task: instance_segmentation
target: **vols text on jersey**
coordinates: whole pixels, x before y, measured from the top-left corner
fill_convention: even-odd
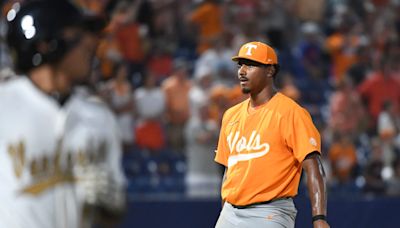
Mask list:
[[[245,136],[240,136],[240,131],[236,131],[235,133],[231,132],[227,138],[228,146],[230,151],[230,155],[228,159],[228,167],[232,167],[241,161],[247,161],[253,159],[259,158],[265,155],[269,152],[270,146],[268,143],[261,143],[260,134],[253,130],[248,140]]]

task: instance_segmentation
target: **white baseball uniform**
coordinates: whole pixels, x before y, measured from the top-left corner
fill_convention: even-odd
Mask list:
[[[123,206],[123,200],[125,185],[125,177],[122,170],[122,153],[120,135],[119,129],[114,115],[105,103],[95,96],[89,94],[85,88],[80,87],[69,100],[65,106],[66,118],[64,140],[64,149],[73,152],[78,159],[74,165],[74,173],[77,178],[77,189],[79,201],[81,205],[87,204],[98,205],[100,200],[104,207],[105,206],[117,209]],[[84,224],[89,221],[83,221]]]
[[[41,91],[26,77],[20,77],[0,84],[0,216],[0,227],[15,228],[72,228],[78,226],[78,216],[74,191],[72,168],[67,161],[68,155],[61,150],[64,119],[59,106],[55,101]]]

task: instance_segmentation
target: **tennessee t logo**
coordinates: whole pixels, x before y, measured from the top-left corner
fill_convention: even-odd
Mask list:
[[[247,44],[246,46],[245,44],[245,48],[247,49],[246,55],[247,55],[251,56],[252,54],[252,49],[256,49],[257,47],[257,45],[251,44]]]

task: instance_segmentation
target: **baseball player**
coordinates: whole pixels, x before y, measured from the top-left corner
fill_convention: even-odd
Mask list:
[[[15,69],[17,73],[25,75],[0,83],[0,105],[1,109],[0,122],[0,181],[3,185],[0,189],[0,227],[22,228],[26,227],[39,228],[71,228],[78,227],[80,219],[79,206],[76,197],[73,172],[73,165],[79,159],[71,152],[63,150],[63,143],[65,116],[59,103],[49,95],[56,93],[61,97],[66,98],[75,81],[83,78],[89,73],[91,65],[92,45],[87,32],[89,23],[75,7],[66,1],[46,1],[31,1],[12,9],[11,17],[8,25],[7,42],[15,57]]]
[[[320,136],[308,112],[292,100],[274,89],[273,82],[279,70],[278,60],[274,50],[269,46],[260,42],[251,42],[243,45],[236,56],[231,59],[238,63],[238,77],[242,92],[249,95],[248,99],[228,109],[224,114],[215,160],[226,167],[221,193],[224,204],[216,225],[217,228],[249,227],[254,228],[261,227],[265,228],[294,227],[297,212],[292,199],[297,193],[302,169],[306,171],[312,209],[313,227],[329,227],[326,218],[326,196],[324,174],[320,159]]]

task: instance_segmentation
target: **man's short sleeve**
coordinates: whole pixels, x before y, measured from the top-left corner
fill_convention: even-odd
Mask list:
[[[219,163],[227,167],[228,164],[229,150],[227,143],[227,140],[225,132],[226,123],[226,121],[227,123],[226,112],[223,117],[222,123],[220,131],[218,143],[217,150],[215,150],[216,155],[214,160],[218,163]]]
[[[296,159],[301,163],[307,155],[315,151],[321,153],[321,142],[320,135],[318,131],[313,123],[310,115],[305,109],[299,108],[295,108],[289,112],[285,119],[282,123],[282,128],[281,128],[284,139],[287,145],[292,151]]]

